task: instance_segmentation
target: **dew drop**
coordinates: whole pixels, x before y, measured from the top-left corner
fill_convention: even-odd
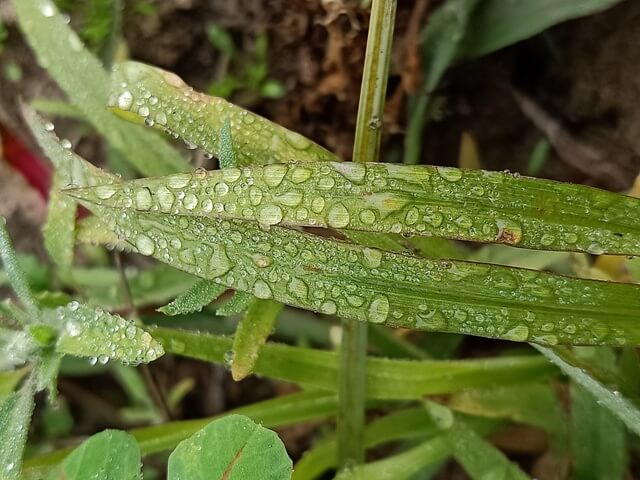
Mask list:
[[[282,221],[283,215],[282,209],[276,205],[265,205],[259,210],[258,215],[258,221],[263,225],[274,225],[279,223]]]
[[[183,203],[184,207],[188,210],[192,210],[196,207],[198,203],[198,199],[197,196],[192,193],[187,193],[183,201]]]
[[[312,174],[312,170],[310,168],[302,167],[295,167],[289,175],[291,182],[298,184],[302,183],[306,181],[310,178]]]
[[[331,177],[323,177],[318,181],[317,185],[319,190],[323,190],[325,191],[329,190],[333,188],[335,184],[335,180]]]
[[[419,211],[416,207],[412,207],[407,213],[405,219],[406,224],[408,225],[412,225],[416,223],[418,221],[419,217]]]
[[[272,297],[272,292],[268,284],[264,280],[259,279],[254,283],[253,288],[253,293],[257,298],[264,299],[268,299]]]
[[[138,115],[140,115],[142,117],[147,117],[150,115],[150,111],[148,107],[145,104],[138,109]]]
[[[258,187],[252,186],[249,191],[249,195],[250,203],[255,206],[259,205],[262,202],[263,194],[262,192]]]
[[[172,175],[167,178],[167,184],[170,188],[177,189],[181,189],[187,186],[191,179],[192,178],[190,174],[175,174],[177,175]]]
[[[136,247],[140,254],[144,255],[149,256],[153,254],[155,250],[155,244],[151,238],[143,234],[139,234],[136,239],[135,243]]]
[[[503,335],[505,339],[518,342],[522,342],[528,339],[529,333],[529,328],[524,325],[520,325],[513,328],[507,332]]]
[[[335,302],[328,300],[330,301],[323,302],[320,307],[320,312],[324,314],[331,315],[332,315],[336,314],[337,310],[337,306]]]
[[[456,168],[448,167],[436,167],[438,174],[444,179],[450,182],[456,182],[461,179],[463,175],[462,171]]]
[[[381,263],[382,255],[381,251],[374,249],[366,247],[363,251],[364,262],[366,266],[371,268],[375,268],[379,267]]]
[[[337,228],[344,228],[349,224],[350,218],[349,212],[343,204],[337,203],[331,207],[328,213],[327,218],[327,222],[330,227]]]
[[[361,221],[361,222],[367,225],[371,225],[375,223],[376,217],[374,211],[370,209],[365,209],[367,210],[363,210],[359,213],[359,217]]]
[[[287,287],[289,292],[294,296],[298,298],[305,299],[308,297],[308,287],[306,283],[302,280],[297,277],[292,278]]]
[[[229,187],[226,183],[222,182],[215,184],[214,190],[217,196],[226,196],[229,191]]]
[[[164,186],[160,186],[156,193],[159,205],[161,209],[164,213],[169,213],[171,210],[175,201],[175,196],[168,188]]]
[[[147,188],[140,188],[135,193],[135,197],[136,207],[138,210],[145,211],[150,210],[153,202],[150,190]]]
[[[311,202],[311,210],[315,213],[321,213],[325,206],[325,201],[323,197],[315,197]]]
[[[271,164],[264,167],[263,171],[263,175],[264,181],[269,187],[274,188],[278,187],[281,183],[288,169],[287,165],[281,164]]]
[[[110,198],[115,194],[116,190],[113,186],[109,185],[101,185],[96,187],[95,192],[97,197],[103,200],[106,200]]]
[[[388,297],[381,295],[373,300],[370,305],[368,311],[368,320],[373,323],[383,323],[387,319],[389,312],[390,305]]]
[[[55,13],[55,9],[53,5],[49,2],[48,1],[44,3],[43,3],[40,10],[42,14],[46,17],[53,17]]]

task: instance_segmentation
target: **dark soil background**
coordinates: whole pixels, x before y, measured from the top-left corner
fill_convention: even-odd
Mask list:
[[[630,189],[640,168],[640,1],[628,0],[605,12],[559,25],[542,34],[475,61],[456,66],[447,73],[439,89],[439,113],[424,132],[421,162],[436,165],[457,165],[462,133],[473,136],[484,168],[525,173],[535,143],[547,137],[553,147],[539,176],[591,185],[619,192]],[[250,47],[258,35],[266,33],[269,39],[270,74],[287,88],[282,99],[269,100],[254,96],[239,96],[235,101],[328,147],[347,160],[351,155],[368,20],[366,12],[347,0],[160,0],[156,2],[157,15],[126,14],[124,32],[130,57],[174,71],[197,89],[204,91],[223,67],[224,60],[207,39],[206,27],[213,23],[230,31],[238,45]],[[197,385],[173,417],[193,419],[290,391],[292,387],[254,378],[235,384],[223,368],[166,357],[149,368],[161,393],[182,378],[193,377]],[[0,0],[0,12],[10,33],[0,56],[0,125],[28,147],[37,151],[18,112],[19,101],[39,97],[63,97],[37,64],[16,27],[9,1]],[[406,102],[419,80],[415,65],[417,38],[410,25],[412,20],[423,22],[439,1],[430,1],[425,15],[419,15],[426,2],[400,1],[383,141],[386,161],[398,161],[407,122]],[[46,202],[0,154],[0,214],[8,217],[9,227],[20,251],[33,253],[46,262],[39,231],[46,214]],[[87,378],[61,378],[60,390],[71,406],[75,422],[73,435],[89,434],[103,428],[122,426],[116,407],[125,400],[118,384],[107,375]],[[544,456],[548,446],[537,430],[513,428],[493,439],[540,478],[560,478],[566,466],[555,464]],[[56,129],[79,143],[79,152],[99,164],[103,153],[96,138],[84,135],[72,122],[59,122]],[[317,425],[305,425],[279,430],[294,460],[311,444]],[[23,78],[17,83],[4,74],[11,64],[19,64]],[[495,342],[473,339],[473,349],[488,352],[495,347]],[[441,477],[449,479],[466,478],[457,467],[451,466]]]

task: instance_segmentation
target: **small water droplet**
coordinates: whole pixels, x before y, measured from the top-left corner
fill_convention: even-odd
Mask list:
[[[283,215],[282,209],[276,205],[265,205],[259,210],[258,215],[258,221],[263,225],[274,225],[279,223],[282,221]]]

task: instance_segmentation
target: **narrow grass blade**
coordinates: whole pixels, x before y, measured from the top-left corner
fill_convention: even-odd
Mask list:
[[[304,421],[326,418],[335,415],[337,407],[337,397],[335,393],[314,391],[308,391],[274,398],[261,402],[231,410],[222,415],[200,419],[176,421],[161,425],[157,425],[135,429],[130,432],[137,440],[141,453],[145,455],[173,449],[181,441],[189,437],[213,420],[227,415],[236,414],[245,415],[269,428],[289,425]],[[25,477],[30,480],[41,479],[43,472],[62,461],[72,450],[69,448],[35,456],[25,461]]]
[[[453,427],[447,432],[446,436],[454,456],[473,480],[482,480],[486,479],[497,480],[526,480],[530,478],[518,466],[507,459],[504,454],[494,447],[463,422],[457,421]]]
[[[251,374],[262,347],[271,334],[278,316],[283,308],[283,304],[269,300],[255,299],[249,306],[248,310],[240,321],[236,330],[233,343],[233,360],[231,366],[231,372],[234,380],[239,381]]]
[[[225,121],[229,121],[238,165],[284,162],[292,160],[338,160],[332,153],[302,136],[217,97],[211,97],[195,91],[174,74],[140,63],[126,62],[117,66],[114,73],[109,105],[119,115],[136,123],[144,123],[183,138],[189,146],[197,146],[214,155],[220,157],[222,149],[220,138]]]
[[[22,462],[22,457],[26,442],[34,406],[35,385],[33,379],[29,378],[19,390],[10,394],[0,406],[0,446],[0,477],[4,480],[17,480],[21,478]]]
[[[14,5],[20,26],[36,54],[40,63],[58,83],[68,96],[72,104],[79,109],[88,121],[107,138],[110,143],[126,156],[130,163],[145,175],[164,173],[171,173],[188,170],[190,166],[169,145],[152,133],[127,124],[110,113],[106,108],[110,85],[110,77],[99,62],[84,46],[76,34],[66,23],[51,0],[15,0]]]
[[[582,387],[574,383],[571,387],[571,446],[574,469],[573,470],[574,478],[586,480],[622,480],[625,476],[627,459],[625,455],[627,451],[625,429],[621,420],[605,407],[589,392]]]
[[[220,131],[219,150],[219,162],[220,168],[224,168],[237,167],[238,165],[232,135],[231,121],[227,118],[224,122]]]
[[[184,293],[165,306],[158,308],[158,311],[170,316],[186,314],[199,311],[220,296],[227,288],[208,280],[200,280]]]
[[[194,479],[192,480],[220,479],[238,480],[243,479],[290,480],[292,471],[292,463],[288,456],[284,445],[275,432],[257,424],[247,417],[234,414],[213,421],[188,439],[181,442],[169,457],[167,475],[168,480]]]
[[[88,204],[104,221],[141,254],[153,256],[189,273],[256,296],[326,314],[392,326],[468,334],[545,344],[640,344],[640,325],[635,321],[640,304],[640,286],[576,279],[527,270],[455,261],[423,259],[344,243],[276,226],[266,230],[250,222],[121,211]]]
[[[76,448],[62,463],[59,468],[53,471],[47,476],[45,480],[82,480],[93,478],[104,480],[137,480],[141,478],[140,452],[134,438],[126,432],[114,430],[106,430],[92,436]]]
[[[31,292],[24,273],[18,265],[14,249],[6,227],[6,219],[0,216],[0,258],[3,264],[5,273],[8,279],[10,284],[19,300],[30,315],[34,316],[38,315],[39,309],[35,300]],[[35,321],[34,317],[31,321]]]
[[[583,186],[511,175],[503,172],[474,171],[443,167],[323,162],[311,162],[246,167],[136,180],[120,184],[109,198],[99,197],[94,189],[80,189],[69,192],[77,198],[112,207],[203,217],[237,218],[257,221],[264,225],[312,226],[383,233],[436,236],[454,239],[506,244],[526,248],[636,255],[640,255],[640,199]]]
[[[562,356],[560,352],[550,348],[535,345],[533,346],[544,355],[574,381],[592,395],[600,405],[608,409],[625,424],[628,429],[638,435],[640,435],[640,411],[637,406],[623,396],[620,392],[611,390],[590,375],[582,369],[571,364]]]
[[[388,399],[417,399],[429,394],[451,393],[467,388],[493,387],[519,381],[539,379],[552,373],[556,369],[543,358],[527,356],[477,360],[437,361],[390,360],[379,358],[369,358],[367,368],[367,398]],[[333,352],[268,343],[263,346],[254,368],[255,373],[336,392],[339,367],[339,356]],[[232,349],[232,340],[228,338],[185,331],[162,328],[156,328],[151,331],[155,339],[161,342],[167,352],[220,364],[225,364],[225,353]]]
[[[582,0],[577,2],[573,0],[538,0],[534,1],[520,0],[483,0],[479,5],[470,21],[458,52],[458,58],[471,58],[484,55],[537,34],[554,25],[570,19],[592,14],[606,9],[621,2],[621,0]]]
[[[56,349],[59,353],[69,354],[77,356],[91,357],[104,363],[111,359],[130,364],[148,363],[158,358],[164,354],[162,346],[148,333],[133,323],[119,316],[73,302],[65,307],[59,307],[52,315],[51,324],[58,323],[62,328],[62,332],[57,340]]]

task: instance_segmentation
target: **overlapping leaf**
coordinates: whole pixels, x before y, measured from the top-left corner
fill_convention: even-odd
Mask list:
[[[263,225],[316,226],[384,233],[437,236],[465,240],[501,243],[529,248],[637,255],[640,251],[640,200],[582,186],[515,176],[503,172],[471,171],[442,167],[322,162],[313,162],[232,168],[207,172],[201,169],[192,174],[182,174],[159,178],[142,179],[113,186],[113,190],[82,189],[68,192],[77,198],[115,208],[202,217],[236,218],[255,221]]]

